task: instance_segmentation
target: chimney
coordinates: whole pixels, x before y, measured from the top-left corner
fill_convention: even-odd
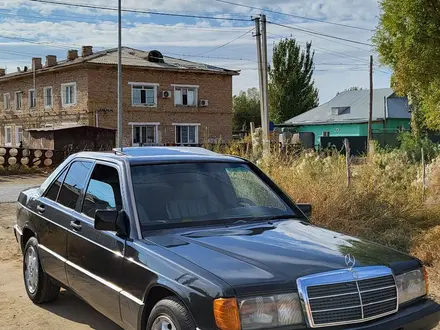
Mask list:
[[[0,77],[5,76],[6,72],[6,69],[2,68],[0,68]]]
[[[47,67],[51,67],[57,65],[57,59],[56,55],[47,55],[46,58],[46,62],[45,66]]]
[[[93,53],[93,46],[82,46],[82,57],[86,57],[92,55]]]
[[[33,58],[32,59],[32,68],[34,71],[37,70],[42,69],[42,59],[40,58],[35,57]]]
[[[68,61],[72,61],[78,58],[78,51],[76,50],[68,50],[67,59]]]

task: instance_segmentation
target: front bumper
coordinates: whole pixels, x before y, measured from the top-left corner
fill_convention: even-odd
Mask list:
[[[22,246],[22,235],[23,235],[21,231],[17,225],[16,224],[13,228],[14,232],[14,235],[20,247],[20,249],[21,251],[23,247]]]
[[[435,328],[438,324],[440,320],[440,305],[431,300],[427,299],[413,305],[405,307],[396,314],[377,320],[366,323],[340,327],[331,327],[319,328],[317,329],[338,330],[417,330],[430,330]]]

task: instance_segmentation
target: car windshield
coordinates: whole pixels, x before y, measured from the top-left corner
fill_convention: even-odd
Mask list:
[[[258,219],[290,217],[295,216],[295,212],[256,174],[246,164],[234,163],[204,163],[189,163],[150,165],[133,166],[131,172],[139,219],[143,228],[160,225],[177,226],[175,227],[196,225],[202,222],[232,222]]]

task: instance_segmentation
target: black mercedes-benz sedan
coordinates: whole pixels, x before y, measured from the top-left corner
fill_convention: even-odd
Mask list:
[[[432,330],[440,320],[440,306],[428,298],[428,283],[426,273],[420,261],[397,251],[363,240],[347,236],[314,226],[308,221],[312,206],[296,204],[253,164],[243,159],[221,155],[199,148],[144,147],[116,150],[112,153],[80,153],[67,158],[41,186],[23,191],[19,197],[15,234],[23,252],[23,272],[25,288],[30,299],[37,304],[55,301],[61,287],[71,290],[96,309],[125,329],[160,330],[198,330],[306,329],[311,328],[365,330]]]

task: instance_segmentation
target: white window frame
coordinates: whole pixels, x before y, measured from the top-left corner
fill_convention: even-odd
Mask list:
[[[37,106],[37,99],[36,90],[34,89],[29,89],[28,92],[28,103],[29,109],[35,109]],[[33,105],[32,106],[32,101],[31,94],[33,91],[35,104]]]
[[[15,94],[14,105],[15,103],[15,110],[18,111],[22,111],[23,109],[23,92],[21,91],[16,91]],[[20,106],[19,108],[18,106],[18,97],[16,96],[21,95]]]
[[[195,128],[195,140],[196,140],[194,144],[199,144],[199,127],[202,125],[199,123],[172,123],[173,127],[174,125],[175,133],[175,143],[178,144],[191,144],[189,143],[178,143],[177,140],[177,126],[194,126]]]
[[[171,84],[174,90],[173,92],[174,106],[177,107],[198,107],[199,98],[199,90],[200,86],[198,85],[175,84],[174,84]],[[194,100],[195,98],[195,104],[193,105],[184,105],[183,102],[182,94],[180,92],[180,101],[182,102],[178,103],[176,101],[176,94],[177,96],[176,90],[180,90],[183,89],[194,89],[195,91]]]
[[[158,87],[161,85],[157,83],[137,82],[129,82],[129,85],[131,85],[131,103],[132,107],[147,107],[154,108],[158,106]],[[134,88],[135,86],[140,87],[154,88],[154,104],[135,104],[134,101]]]
[[[5,146],[12,146],[12,126],[5,126],[4,129],[4,138]],[[7,132],[8,128],[10,131],[10,140],[11,141],[7,142]]]
[[[61,94],[62,106],[63,108],[75,106],[77,103],[77,86],[76,82],[70,82],[72,83],[67,83],[61,84]],[[65,88],[67,88],[68,87],[74,87],[74,101],[70,103],[64,103],[66,102],[65,97]]]
[[[48,87],[44,87],[43,91],[44,105],[45,109],[49,109],[53,108],[53,87],[51,86],[46,86]],[[47,100],[46,94],[47,90],[51,90],[51,104],[49,105],[48,106],[46,102]]]
[[[158,144],[160,143],[159,134],[159,129],[160,123],[158,122],[128,122],[129,126],[131,126],[131,145],[134,146],[133,139],[134,141],[134,127],[137,126],[155,126],[155,139],[154,144]]]
[[[23,130],[22,126],[15,126],[15,143],[17,147],[21,144],[19,143],[22,142],[23,136]],[[20,142],[20,139],[18,139],[18,130],[21,129],[22,138]]]
[[[4,106],[4,110],[7,111],[11,110],[11,100],[10,93],[6,93],[2,96],[4,96],[3,100]]]

